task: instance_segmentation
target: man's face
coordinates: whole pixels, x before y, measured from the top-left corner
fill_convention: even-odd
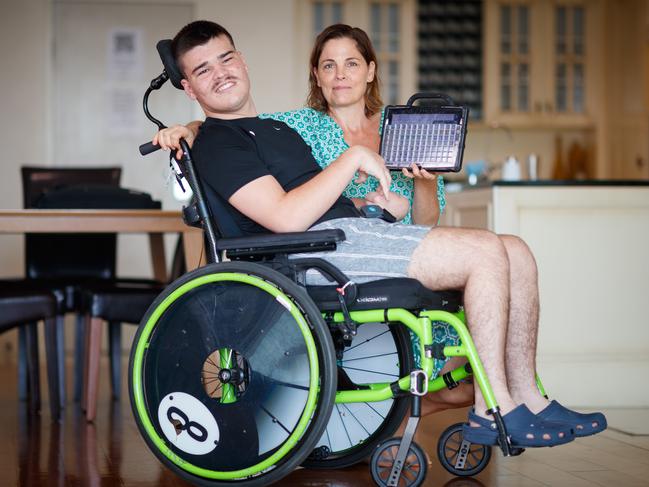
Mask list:
[[[241,55],[232,45],[226,36],[219,36],[212,39],[205,44],[193,48],[180,57],[181,68],[185,76],[182,83],[186,93],[193,99],[197,100],[207,115],[222,118],[235,118],[243,116],[251,116],[256,114],[250,112],[252,105],[250,94],[250,84],[247,71],[247,67]]]

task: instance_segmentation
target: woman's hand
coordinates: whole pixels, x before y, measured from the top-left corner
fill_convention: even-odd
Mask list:
[[[365,198],[366,202],[377,205],[391,213],[398,221],[401,221],[407,214],[410,208],[409,200],[405,197],[394,192],[390,192],[389,199],[386,199],[385,195],[377,192],[368,192]]]
[[[184,139],[190,147],[192,146],[199,129],[202,122],[198,121],[194,121],[186,125],[176,125],[163,129],[156,133],[152,140],[153,143],[158,145],[164,150],[177,150],[176,155],[176,159],[180,159],[182,156],[182,149],[180,146],[180,138]]]
[[[419,185],[427,185],[434,186],[436,191],[437,183],[437,174],[428,171],[425,169],[419,168],[416,164],[412,163],[410,170],[406,168],[402,168],[402,173],[409,178],[414,179],[416,186],[419,182]]]
[[[406,177],[414,179],[413,214],[412,212],[413,223],[423,225],[432,226],[436,225],[439,219],[440,211],[437,193],[438,183],[437,178],[437,174],[430,172],[425,169],[420,169],[414,162],[409,169],[403,167],[402,172]]]

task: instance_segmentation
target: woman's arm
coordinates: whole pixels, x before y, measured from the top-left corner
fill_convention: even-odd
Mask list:
[[[437,175],[429,172],[424,169],[420,169],[413,163],[411,170],[403,169],[403,174],[407,177],[414,178],[414,192],[412,214],[413,223],[420,225],[433,226],[437,225],[440,215],[440,208],[438,196],[438,186]]]

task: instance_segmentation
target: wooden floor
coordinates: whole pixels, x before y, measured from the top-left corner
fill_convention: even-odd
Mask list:
[[[98,416],[95,424],[86,424],[74,403],[68,404],[61,423],[51,423],[45,394],[41,416],[28,416],[26,405],[17,400],[15,367],[5,365],[0,369],[0,383],[4,385],[0,393],[0,486],[182,486],[189,485],[164,468],[147,449],[134,424],[125,391],[122,402],[110,402],[104,363]],[[649,436],[632,436],[609,430],[595,437],[581,439],[558,448],[529,450],[519,457],[505,459],[495,450],[489,467],[475,478],[465,479],[455,478],[442,469],[434,455],[438,434],[449,425],[466,418],[466,410],[454,410],[425,418],[416,439],[429,453],[432,459],[425,486],[491,486],[514,487],[559,486],[573,487],[588,486],[624,487],[649,486]],[[323,486],[351,487],[372,485],[367,464],[345,470],[319,471],[297,470],[277,485],[318,487]]]

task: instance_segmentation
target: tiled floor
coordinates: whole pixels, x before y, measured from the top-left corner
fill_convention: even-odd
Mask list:
[[[46,396],[41,417],[28,417],[25,405],[16,400],[16,369],[6,365],[0,371],[0,383],[5,385],[0,393],[0,473],[0,486],[113,486],[182,486],[187,485],[159,463],[150,452],[139,434],[132,418],[126,394],[120,404],[109,401],[106,370],[102,370],[102,385],[96,424],[85,424],[75,404],[67,405],[64,420],[59,424],[50,422]],[[424,418],[416,440],[427,450],[432,460],[424,486],[491,486],[514,487],[556,486],[577,487],[587,486],[624,487],[649,486],[649,436],[630,436],[611,429],[595,437],[581,439],[558,448],[529,450],[519,457],[503,458],[499,451],[495,451],[488,467],[475,478],[462,479],[453,477],[440,466],[435,451],[437,436],[451,423],[461,421],[467,416],[465,410],[454,410]],[[372,485],[367,465],[360,465],[349,469],[336,471],[319,471],[297,470],[277,485],[317,487],[321,486],[354,487]]]

